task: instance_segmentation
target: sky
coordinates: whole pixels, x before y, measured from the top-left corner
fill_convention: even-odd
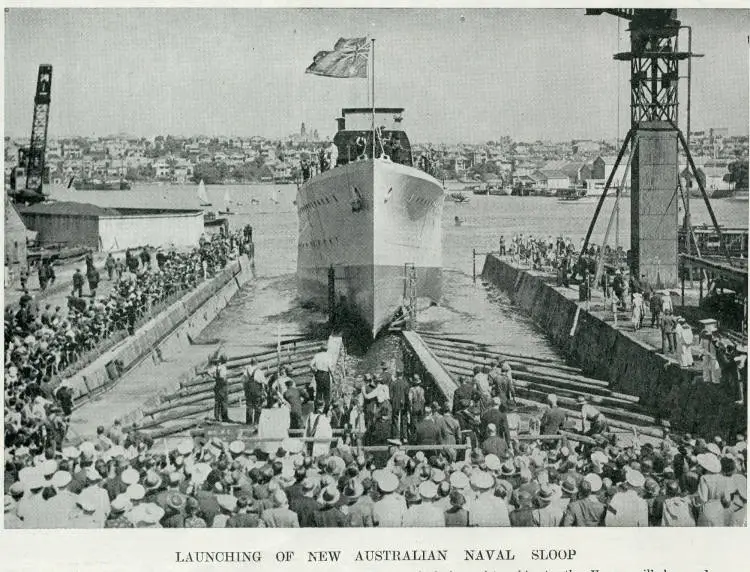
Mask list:
[[[368,80],[326,78],[303,73],[318,50],[331,50],[338,37],[375,37],[375,104],[406,108],[404,125],[413,141],[478,143],[508,135],[517,140],[613,139],[624,136],[629,124],[628,64],[614,61],[612,54],[630,49],[626,23],[611,15],[586,16],[584,9],[301,9],[200,8],[52,9],[11,8],[5,15],[4,98],[5,135],[26,137],[30,134],[37,67],[42,63],[53,64],[52,96],[49,137],[100,136],[122,132],[147,138],[160,134],[282,137],[299,130],[302,121],[325,136],[334,134],[341,107],[368,105]],[[748,133],[748,37],[750,10],[678,10],[681,23],[693,26],[693,51],[706,56],[693,61],[692,128],[727,127],[732,135]],[[681,125],[685,127],[687,82],[680,85]]]

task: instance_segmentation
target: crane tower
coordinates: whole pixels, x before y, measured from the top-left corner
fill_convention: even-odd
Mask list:
[[[48,64],[40,64],[38,71],[31,135],[29,147],[19,149],[19,159],[18,164],[20,168],[16,171],[14,188],[12,195],[19,202],[33,203],[45,200],[43,189],[45,169],[45,156],[51,95],[52,66]]]
[[[614,54],[614,60],[630,62],[630,99],[631,125],[596,210],[584,243],[584,249],[588,243],[614,174],[630,145],[631,183],[631,271],[636,277],[645,276],[649,283],[670,287],[678,283],[678,233],[679,145],[683,148],[696,179],[695,167],[684,137],[678,126],[678,106],[679,62],[699,55],[678,50],[678,34],[682,27],[674,9],[586,9],[586,15],[610,14],[629,21],[630,51]],[[702,183],[698,181],[714,225],[718,233],[718,225]]]

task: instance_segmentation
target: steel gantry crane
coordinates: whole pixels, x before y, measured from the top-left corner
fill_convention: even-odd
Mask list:
[[[19,149],[18,166],[12,181],[10,195],[16,202],[29,203],[34,203],[46,200],[43,190],[45,170],[45,157],[51,95],[52,66],[48,64],[39,65],[34,105],[31,137],[28,148]]]
[[[678,232],[679,146],[684,151],[694,178],[699,186],[715,229],[720,233],[718,224],[684,136],[678,126],[679,101],[678,97],[679,63],[700,55],[678,50],[679,31],[683,28],[674,9],[586,9],[586,15],[610,14],[629,21],[631,50],[613,55],[615,60],[630,62],[630,98],[631,126],[624,140],[597,206],[585,239],[581,254],[585,253],[598,217],[616,172],[629,146],[630,150],[628,162],[631,168],[631,272],[637,277],[644,276],[650,284],[669,287],[678,283]]]

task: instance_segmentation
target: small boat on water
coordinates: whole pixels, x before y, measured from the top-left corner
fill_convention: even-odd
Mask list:
[[[212,206],[212,204],[209,200],[207,194],[204,182],[202,178],[198,185],[197,194],[200,202],[200,206]]]
[[[231,201],[232,203],[230,196],[229,189],[225,189],[224,199],[225,209],[224,211],[220,211],[220,214],[235,214],[231,211],[230,207]]]
[[[564,202],[578,201],[586,196],[586,189],[571,188],[563,189],[558,196],[558,200]]]
[[[450,201],[454,202],[458,204],[465,204],[469,203],[469,197],[459,192],[453,192],[446,195],[446,199]]]
[[[503,187],[502,185],[490,184],[488,188],[488,194],[491,196],[510,196],[512,191],[511,187]]]
[[[103,191],[126,190],[131,190],[131,185],[126,179],[109,179],[105,180],[101,179],[75,179],[73,185],[76,191]]]
[[[464,220],[458,216],[455,216],[454,218],[454,222],[455,226],[460,226],[463,224]]]

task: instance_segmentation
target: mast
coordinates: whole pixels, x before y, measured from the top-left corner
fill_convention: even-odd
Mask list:
[[[372,62],[371,85],[372,95],[371,99],[372,105],[372,156],[373,160],[375,159],[376,151],[375,152],[376,146],[375,117],[375,111],[376,107],[375,100],[375,38],[371,39],[372,51]]]

